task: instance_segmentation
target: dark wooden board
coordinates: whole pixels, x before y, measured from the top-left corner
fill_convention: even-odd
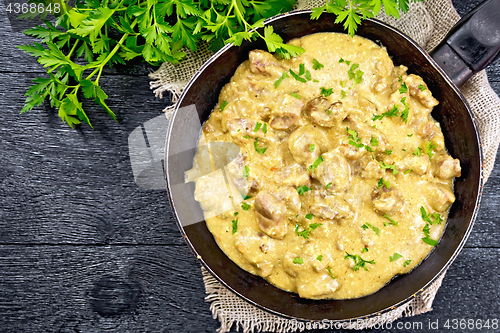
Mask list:
[[[165,191],[140,189],[134,182],[128,152],[128,138],[131,132],[143,123],[159,115],[170,100],[157,100],[150,89],[147,75],[154,67],[138,63],[107,70],[101,79],[102,86],[109,96],[109,104],[118,115],[119,123],[113,122],[98,106],[86,105],[95,130],[84,126],[75,130],[69,129],[49,107],[42,107],[22,115],[23,95],[33,79],[44,71],[31,57],[16,49],[16,45],[29,43],[32,39],[10,29],[3,7],[0,2],[0,294],[0,332],[214,332],[220,325],[211,316],[205,296],[199,265],[185,244],[175,224]],[[441,331],[446,332],[442,325],[448,319],[500,319],[500,294],[497,285],[500,257],[498,218],[500,210],[500,152],[494,170],[485,188],[480,212],[471,235],[464,249],[451,267],[434,302],[434,311],[414,318],[402,318],[399,323],[427,322],[439,320]],[[500,61],[486,71],[493,89],[500,94]],[[462,15],[481,1],[455,0],[454,4]],[[460,332],[495,332],[491,330],[467,329]],[[401,332],[395,328],[391,330],[371,330],[371,332]],[[425,330],[403,330],[410,332],[432,332]]]

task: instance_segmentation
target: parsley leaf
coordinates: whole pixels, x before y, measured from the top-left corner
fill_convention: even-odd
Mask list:
[[[251,208],[251,205],[248,204],[244,202],[245,203],[242,203],[241,207],[243,210],[248,211],[249,208]]]
[[[321,89],[320,94],[325,96],[326,97],[331,96],[329,95],[333,94],[333,88],[327,89],[324,87],[319,88]]]
[[[293,97],[298,98],[296,99],[301,99],[301,98],[297,93],[291,92],[290,91],[290,95]]]
[[[264,154],[266,152],[267,148],[258,148],[258,138],[256,138],[254,142],[254,147],[257,153],[262,154]]]
[[[411,154],[416,155],[419,157],[421,156],[421,149],[420,147],[416,147],[418,148]]]
[[[390,262],[396,261],[397,260],[403,257],[402,255],[396,252],[391,256],[390,257]]]
[[[220,110],[223,111],[228,104],[228,103],[225,99],[220,105]]]
[[[387,181],[382,178],[381,178],[378,183],[377,189],[378,189],[383,186],[384,186],[388,189],[390,189],[390,185],[391,186],[389,181]]]
[[[311,172],[315,170],[319,165],[320,164],[323,162],[323,157],[321,156],[319,156],[313,164],[308,167],[308,171]]]
[[[430,141],[429,141],[425,148],[425,152],[429,157],[430,160],[434,155],[435,154],[431,151],[435,148],[437,148],[437,145],[436,145]]]
[[[298,257],[297,257],[293,259],[293,263],[296,264],[303,264],[304,262],[302,258]]]
[[[419,90],[424,91],[426,90],[426,87],[422,84],[420,84],[418,88]]]
[[[436,245],[437,247],[438,241],[436,240],[434,240],[430,238],[426,237],[421,239],[423,240],[423,241],[428,244],[435,247]]]
[[[424,221],[429,223],[431,225],[437,224],[441,224],[443,221],[439,213],[436,213],[428,215],[424,207],[422,205],[420,208],[421,216]],[[435,220],[433,222],[431,219],[431,218]]]
[[[309,239],[310,235],[311,232],[323,224],[319,223],[314,223],[312,224],[311,224],[305,229],[301,231],[299,231],[300,225],[297,224],[295,228],[295,233],[299,236],[304,238],[305,239]],[[312,220],[312,215],[311,218]],[[307,215],[306,216],[307,218]]]
[[[393,174],[397,174],[398,172],[398,171],[395,166],[395,165],[386,164],[385,162],[380,161],[379,163],[381,168],[386,169],[391,169]]]
[[[305,83],[308,81],[304,78],[303,78],[297,74],[291,69],[289,71],[293,78],[298,81],[304,83]]]
[[[373,146],[378,146],[379,144],[379,140],[378,142],[377,138],[373,137],[371,137],[370,144]]]
[[[288,76],[287,72],[283,72],[282,76],[276,81],[275,80],[274,87],[277,88],[278,88],[278,87],[284,79],[289,78],[289,74]]]
[[[315,145],[313,144],[309,144],[309,148],[308,151],[310,152],[314,151],[315,147]]]
[[[368,261],[363,259],[362,257],[358,255],[353,255],[348,253],[348,252],[344,252],[346,253],[346,257],[345,255],[344,259],[349,259],[353,260],[354,264],[355,264],[352,268],[352,270],[356,271],[362,268],[366,271],[369,271],[369,269],[365,267],[367,263],[371,264],[375,264],[375,261],[373,260]]]
[[[407,267],[411,262],[412,260],[409,259],[407,260],[403,263],[403,267]]]
[[[263,130],[264,133],[267,133],[267,123],[264,123]]]
[[[332,279],[336,279],[336,278],[333,274],[330,268],[331,267],[328,267],[326,268],[329,274]]]
[[[409,114],[409,106],[406,102],[406,97],[405,97],[400,100],[405,108],[404,109],[401,113],[400,117],[403,119],[404,123],[407,123]]]
[[[384,226],[394,225],[395,226],[399,226],[398,222],[397,222],[389,217],[387,214],[383,214],[385,215],[383,217],[389,220],[391,222],[384,222]]]
[[[313,219],[313,214],[310,213],[306,215],[305,216],[306,219],[311,220]]]
[[[403,82],[403,83],[399,89],[399,91],[402,95],[402,93],[406,93],[408,92],[408,88],[405,82]]]
[[[380,230],[380,229],[374,226],[369,223],[366,223],[362,225],[362,228],[366,230],[366,229],[370,228],[375,232],[377,236],[379,236]]]
[[[323,255],[319,255],[316,259],[319,261],[323,261],[322,260]]]
[[[405,171],[404,174],[405,175],[410,174],[408,173],[412,172],[412,169],[409,169]]]
[[[298,187],[297,190],[300,195],[304,195],[304,193],[311,190],[311,188],[309,188],[309,187],[305,185],[302,185]]]
[[[354,83],[357,84],[361,83],[362,77],[364,73],[360,70],[356,70],[359,66],[360,65],[356,63],[352,65],[348,71],[348,73],[349,79],[354,80]]]
[[[392,117],[398,116],[399,112],[398,107],[395,105],[394,105],[391,110],[385,112],[379,115],[374,115],[372,119],[373,121],[377,120],[381,120],[385,117],[393,118]]]
[[[387,155],[391,155],[392,154],[392,150],[385,150],[385,154]]]
[[[257,122],[253,131],[254,132],[256,132],[261,128],[262,124],[263,123]]]
[[[330,183],[329,183],[325,186],[328,190],[332,185],[331,181]]]
[[[324,67],[324,65],[320,63],[319,62],[317,59],[313,59],[313,69],[315,70],[319,70]]]
[[[344,99],[346,96],[346,92],[343,90],[341,90],[341,97],[342,95],[341,99]]]
[[[369,252],[369,249],[366,247],[364,247],[361,251],[361,253]]]
[[[246,165],[245,165],[243,173],[243,177],[247,178],[249,175],[250,168]]]
[[[232,221],[232,234],[235,234],[237,231],[238,219],[236,219]]]

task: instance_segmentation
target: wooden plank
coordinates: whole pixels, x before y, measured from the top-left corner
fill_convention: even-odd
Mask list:
[[[0,246],[0,315],[3,332],[84,332],[109,330],[113,332],[214,332],[219,325],[211,316],[208,303],[204,301],[205,294],[198,262],[185,246],[105,246],[97,247],[75,246]],[[434,311],[428,314],[409,319],[401,319],[400,322],[461,318],[485,319],[499,317],[500,294],[496,281],[497,273],[500,268],[500,249],[464,249],[448,272],[434,304]],[[484,330],[480,332],[493,332],[496,330]]]
[[[74,130],[63,124],[54,111],[39,109],[20,115],[24,90],[33,75],[0,73],[0,88],[4,98],[0,99],[0,177],[1,184],[0,199],[1,205],[0,234],[2,243],[73,243],[86,244],[129,243],[166,244],[184,244],[174,222],[165,191],[141,189],[135,185],[128,154],[128,136],[137,126],[161,114],[161,110],[167,103],[156,99],[148,87],[149,81],[148,77],[113,76],[102,79],[103,87],[109,94],[109,105],[117,114],[120,123],[115,123],[99,106],[89,106],[89,115],[93,122],[94,131],[87,126]]]

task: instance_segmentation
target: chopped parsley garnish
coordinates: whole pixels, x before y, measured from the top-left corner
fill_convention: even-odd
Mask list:
[[[326,97],[331,96],[329,95],[333,94],[333,88],[327,89],[324,87],[319,88],[321,89],[320,94],[325,96]]]
[[[276,81],[275,82],[274,84],[275,88],[279,88],[278,87],[284,79],[289,78],[289,74],[288,76],[287,72],[284,72],[280,78]]]
[[[436,240],[434,240],[430,238],[426,237],[421,239],[423,240],[423,241],[428,244],[435,247],[436,245],[437,247],[438,241]]]
[[[304,83],[305,83],[308,81],[304,78],[303,78],[297,74],[291,69],[289,71],[293,78],[298,81]]]
[[[387,214],[383,214],[385,215],[383,217],[389,220],[391,222],[384,222],[384,226],[394,225],[395,226],[399,226],[398,222],[397,222],[389,217]]]
[[[318,83],[319,81],[320,80],[314,79],[311,81]]]
[[[263,128],[263,132],[266,133],[267,133],[267,123],[264,123]]]
[[[404,122],[407,123],[408,119],[409,111],[409,106],[406,102],[406,97],[405,97],[400,100],[405,108],[401,113],[400,117],[401,117]]]
[[[356,131],[352,130],[350,130],[347,126],[346,128],[348,133],[348,137],[350,137],[349,144],[350,144],[358,148],[363,148],[364,146],[365,145],[361,143],[361,138],[358,138],[358,135]]]
[[[306,215],[305,216],[306,219],[311,220],[313,219],[313,214],[310,213]]]
[[[304,262],[302,258],[298,257],[297,257],[293,259],[293,263],[296,264],[303,264]]]
[[[311,188],[309,188],[309,187],[305,185],[302,185],[298,187],[297,190],[300,195],[304,195],[304,193],[311,190]]]
[[[403,263],[403,267],[407,267],[411,262],[412,260],[409,259],[407,260]]]
[[[310,152],[314,151],[315,147],[315,145],[313,144],[309,144],[309,150],[308,148],[309,152]]]
[[[336,279],[336,278],[333,274],[330,268],[331,267],[328,267],[326,268],[329,274],[332,279]]]
[[[419,147],[411,154],[416,155],[419,157],[421,156],[421,148]]]
[[[232,234],[235,234],[237,231],[238,219],[236,219],[232,221]]]
[[[392,154],[392,150],[385,150],[385,154],[387,155],[391,155]]]
[[[361,251],[361,253],[364,253],[369,251],[370,250],[366,247],[364,247]]]
[[[408,92],[408,88],[405,82],[404,81],[399,89],[399,91],[402,95],[402,93],[406,93]]]
[[[421,83],[418,87],[418,89],[422,91],[426,90],[426,87],[422,84]]]
[[[369,152],[373,152],[374,151],[370,146],[366,145],[363,147]]]
[[[290,95],[293,97],[298,98],[296,99],[301,99],[301,98],[297,93],[291,92],[290,91]]]
[[[254,142],[254,147],[257,153],[262,154],[264,154],[267,149],[268,148],[259,148],[258,145],[258,138],[256,138]]]
[[[309,70],[306,70],[305,77],[305,78],[307,81],[311,81],[312,79],[312,78],[311,74]]]
[[[297,224],[295,228],[295,233],[299,236],[303,237],[305,239],[309,239],[310,235],[311,232],[315,229],[322,225],[321,223],[312,223],[314,224],[310,224],[307,229],[300,231],[299,230],[300,225]]]
[[[313,164],[308,167],[308,171],[311,172],[315,170],[319,165],[320,164],[323,162],[323,157],[321,156],[319,156]]]
[[[396,165],[385,164],[387,163],[383,162],[380,161],[379,163],[381,168],[386,169],[391,169],[393,174],[397,174],[398,172],[398,171],[395,166]]]
[[[235,211],[234,216],[236,216],[240,213],[236,212]]]
[[[412,172],[412,169],[409,169],[405,171],[404,174],[405,175],[410,174],[408,173]]]
[[[370,228],[375,232],[377,236],[379,236],[380,230],[380,229],[368,223],[366,223],[362,225],[362,228],[366,230],[369,228]]]
[[[382,178],[381,178],[378,183],[377,189],[378,189],[383,186],[384,186],[388,189],[390,189],[390,185],[391,186],[389,181],[387,181]]]
[[[356,70],[359,66],[360,65],[356,63],[352,65],[348,71],[348,73],[349,79],[354,80],[354,83],[357,84],[361,83],[364,72],[360,70]]]
[[[429,142],[425,148],[425,152],[429,157],[430,160],[434,155],[435,154],[431,151],[435,148],[437,148],[437,145],[436,145],[430,141]]]
[[[343,63],[343,62],[347,64],[348,65],[350,65],[351,61],[344,60],[342,57],[339,61],[339,63]]]
[[[411,137],[413,136],[413,133],[411,134],[406,135],[409,137]]]
[[[345,259],[349,259],[353,260],[354,264],[355,264],[352,268],[352,270],[356,271],[362,268],[366,271],[370,271],[364,266],[367,264],[375,264],[375,261],[373,260],[368,261],[363,259],[361,256],[357,255],[352,255],[345,251],[346,255],[344,258]]]
[[[420,210],[422,219],[432,225],[437,224],[441,224],[443,221],[439,213],[436,213],[428,215],[424,207],[422,206],[421,205]],[[431,218],[435,220],[433,222],[431,219]]]
[[[244,211],[248,211],[249,208],[251,208],[251,205],[248,204],[244,202],[245,203],[242,203],[241,207]]]
[[[248,177],[250,169],[249,167],[245,165],[243,173],[243,177],[246,177],[244,178]]]
[[[313,68],[314,70],[318,70],[324,67],[324,65],[320,63],[319,62],[317,59],[313,59]]]
[[[248,135],[244,135],[246,136],[244,136],[242,137],[246,139],[250,139],[252,138]]]
[[[378,146],[379,144],[379,140],[378,142],[377,138],[373,137],[371,137],[370,144],[373,146]]]
[[[331,181],[330,183],[329,183],[325,186],[328,190],[332,185]]]
[[[262,124],[263,123],[257,122],[253,131],[254,132],[256,132],[261,128]]]
[[[346,92],[343,90],[341,90],[341,95],[342,95],[341,99],[344,99],[346,96]]]
[[[298,75],[301,76],[305,74],[305,66],[303,63],[299,65],[299,71]]]
[[[396,252],[391,256],[390,257],[390,262],[396,261],[397,260],[403,257],[402,255]]]
[[[430,225],[428,224],[426,224],[423,229],[424,230],[422,230],[424,234],[426,237],[427,238],[431,237],[430,236]]]
[[[322,261],[322,257],[324,256],[320,255],[316,258],[318,261]]]
[[[377,120],[381,120],[385,117],[393,118],[392,117],[398,116],[399,112],[398,107],[395,105],[394,105],[391,110],[385,112],[379,115],[374,115],[372,119],[373,121]]]
[[[243,198],[243,200],[247,200],[251,198],[251,196],[241,194]]]
[[[402,80],[402,76],[401,74],[398,78],[398,82],[401,82]]]
[[[228,104],[229,103],[225,100],[223,101],[222,102],[220,106],[220,110],[223,111]]]
[[[347,82],[344,81],[340,81],[340,83],[341,87],[345,87],[345,83]]]

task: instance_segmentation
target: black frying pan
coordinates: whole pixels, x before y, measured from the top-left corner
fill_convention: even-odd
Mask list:
[[[461,161],[462,175],[455,182],[456,202],[452,205],[445,231],[439,244],[425,260],[409,274],[398,276],[377,292],[361,298],[346,300],[311,300],[301,298],[296,294],[280,290],[261,278],[243,270],[229,259],[219,248],[205,224],[200,206],[193,198],[194,183],[184,184],[184,171],[191,168],[200,126],[209,116],[217,101],[221,89],[230,79],[238,65],[248,59],[248,51],[255,49],[267,49],[263,41],[245,42],[239,47],[227,45],[208,60],[189,82],[181,97],[171,123],[166,145],[166,175],[170,198],[179,227],[188,244],[203,265],[225,286],[248,302],[268,311],[282,316],[304,320],[344,320],[377,315],[410,300],[432,283],[450,265],[465,243],[477,213],[482,189],[482,161],[481,144],[473,116],[467,103],[455,83],[462,83],[475,72],[481,69],[498,54],[500,34],[496,34],[497,40],[481,38],[481,25],[476,22],[478,18],[484,21],[494,13],[485,29],[489,31],[500,28],[497,18],[500,17],[500,0],[493,0],[479,7],[471,14],[464,18],[447,38],[434,52],[438,63],[412,40],[394,28],[375,20],[366,20],[359,26],[357,34],[384,45],[396,65],[403,64],[409,67],[408,73],[421,75],[429,88],[440,103],[431,114],[441,125],[449,153]],[[344,32],[342,26],[334,23],[336,16],[324,13],[318,21],[310,20],[310,11],[300,11],[281,15],[267,20],[266,25],[272,25],[285,41],[319,32]],[[450,77],[438,66],[439,61],[449,71]]]

